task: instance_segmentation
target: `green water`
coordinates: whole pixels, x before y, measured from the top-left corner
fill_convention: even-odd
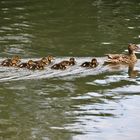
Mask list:
[[[140,122],[139,118],[140,112],[140,59],[135,66],[134,69],[138,70],[138,76],[130,78],[127,67],[104,67],[100,64],[98,68],[94,70],[85,70],[80,69],[77,73],[78,66],[83,61],[89,59],[88,57],[97,57],[101,64],[104,59],[104,54],[109,53],[123,53],[127,48],[128,43],[133,43],[140,44],[140,2],[137,0],[114,0],[116,1],[108,0],[59,0],[0,0],[0,60],[15,55],[20,55],[24,60],[32,58],[40,58],[49,54],[56,57],[55,63],[63,58],[72,56],[77,58],[78,65],[68,70],[63,72],[58,72],[51,73],[49,68],[43,71],[31,71],[0,67],[0,140],[89,140],[118,140],[139,140],[140,136],[139,132],[140,126]],[[137,54],[139,59],[140,54]]]

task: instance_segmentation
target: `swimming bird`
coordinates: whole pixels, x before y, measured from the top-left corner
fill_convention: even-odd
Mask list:
[[[123,54],[107,54],[108,58],[108,59],[104,61],[104,64],[124,64],[122,63],[126,64],[135,63],[137,60],[137,58],[135,54],[135,51],[139,49],[139,47],[135,44],[129,44],[128,47],[128,54],[127,55]]]
[[[75,58],[72,57],[68,60],[64,60],[59,63],[60,64],[66,66],[71,66],[76,64]]]
[[[92,62],[85,62],[80,65],[83,67],[89,67],[93,68],[97,67],[99,63],[98,63],[96,58],[94,58],[90,61]]]
[[[52,69],[61,70],[65,70],[66,68],[66,66],[60,63],[56,63],[58,64],[54,64],[51,68]]]
[[[1,65],[4,66],[9,66],[7,67],[12,66],[17,66],[17,64],[21,61],[19,56],[16,55],[11,58],[6,59],[3,61],[2,61]]]
[[[37,64],[42,62],[43,63],[45,64],[43,65],[47,65],[51,63],[52,61],[53,59],[54,61],[54,57],[50,55],[46,57],[43,57],[41,60],[33,61]]]

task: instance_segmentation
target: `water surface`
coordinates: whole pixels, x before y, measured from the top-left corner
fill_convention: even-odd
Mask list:
[[[20,1],[16,0],[0,0],[0,62],[8,57],[15,55],[20,55],[23,61],[30,59],[39,59],[50,54],[56,56],[55,63],[70,57],[75,57],[77,62],[76,66],[71,67],[64,71],[54,71],[47,67],[42,71],[30,71],[26,69],[9,68],[0,66],[0,139],[9,140],[59,140],[83,140],[87,139],[104,140],[138,140],[140,136],[139,132],[140,126],[139,116],[140,96],[140,60],[136,64],[132,70],[127,66],[102,66],[103,62],[106,58],[103,54],[110,53],[125,53],[128,43],[133,43],[140,44],[140,2],[137,0],[118,0],[114,1],[110,0],[77,0],[73,1],[63,0],[58,1],[54,0],[38,1],[40,0],[24,0]],[[94,69],[89,69],[81,68],[80,65],[83,61],[90,61],[92,57],[96,57],[100,63],[98,67]],[[140,53],[136,54],[140,58]]]

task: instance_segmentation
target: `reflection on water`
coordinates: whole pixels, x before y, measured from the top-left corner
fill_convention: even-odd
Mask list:
[[[109,53],[122,53],[127,48],[127,44],[132,43],[139,44],[140,28],[140,12],[139,8],[140,4],[138,0],[111,1],[99,0],[77,0],[73,1],[63,0],[60,1],[52,0],[41,1],[37,0],[24,0],[20,1],[16,0],[0,0],[0,61],[6,57],[10,57],[16,54],[20,55],[25,61],[31,58],[34,59],[53,54],[57,58],[54,63],[63,59],[67,59],[71,56],[76,57],[77,65],[64,71],[54,71],[47,67],[42,71],[30,71],[25,69],[9,68],[0,66],[0,139],[9,140],[17,140],[21,139],[36,140],[67,140],[71,139],[76,140],[92,139],[99,140],[114,140],[118,139],[129,140],[138,140],[140,136],[139,131],[140,126],[139,115],[140,98],[139,94],[140,88],[140,59],[135,65],[125,66],[120,65],[114,66],[103,66],[104,54]],[[92,56],[97,58],[100,64],[96,69],[87,69],[79,67],[82,62],[90,60]]]

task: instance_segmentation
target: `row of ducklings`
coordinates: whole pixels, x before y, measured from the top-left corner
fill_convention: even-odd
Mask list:
[[[2,66],[6,66],[10,67],[11,66],[21,68],[26,68],[32,70],[40,70],[44,69],[44,67],[50,64],[51,64],[52,60],[54,60],[54,57],[50,55],[48,57],[44,57],[39,60],[33,61],[34,60],[30,60],[27,62],[21,63],[21,60],[19,56],[13,56],[12,58],[6,59],[4,61],[3,60],[1,64]],[[51,69],[61,70],[65,70],[68,66],[72,66],[76,64],[75,58],[71,57],[73,58],[71,58],[68,60],[64,60],[58,63],[51,66]],[[81,67],[86,67],[93,68],[97,67],[99,63],[98,64],[97,59],[94,58],[90,61],[92,62],[85,62],[81,64]]]
[[[44,57],[41,59],[36,61],[30,60],[28,62],[24,63],[20,63],[21,61],[19,56],[14,56],[10,59],[5,59],[7,60],[2,61],[1,65],[4,66],[15,66],[21,68],[25,67],[32,70],[39,69],[44,69],[45,66],[50,64],[54,57],[49,55],[48,57]],[[140,50],[140,48],[135,44],[129,44],[128,47],[128,53],[127,55],[121,54],[107,54],[108,58],[108,59],[104,61],[104,64],[121,64],[119,63],[131,64],[135,63],[137,60],[137,56],[136,58],[135,51],[136,51]],[[69,66],[75,65],[76,63],[75,59],[73,57],[68,60],[61,61],[60,63],[54,64],[55,65],[51,66],[51,69],[59,69],[63,70],[67,68]],[[98,66],[98,63],[96,59],[94,58],[90,61],[92,62],[85,62],[80,65],[83,67],[87,67],[94,68]]]

